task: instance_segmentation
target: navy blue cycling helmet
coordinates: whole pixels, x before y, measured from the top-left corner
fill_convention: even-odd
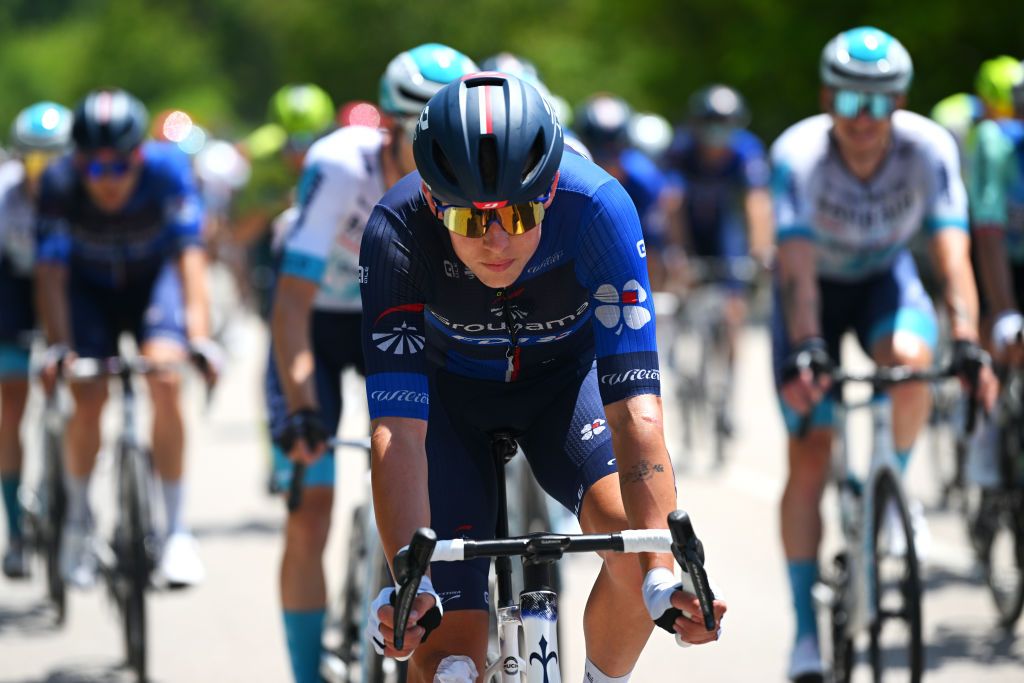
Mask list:
[[[600,93],[591,96],[579,105],[575,114],[574,129],[585,145],[596,151],[613,147],[628,145],[628,129],[633,113],[627,102],[621,98],[607,93]]]
[[[132,151],[144,140],[148,125],[148,114],[144,105],[136,98],[124,90],[116,89],[101,89],[90,92],[75,108],[72,130],[72,139],[77,150],[87,152],[108,149],[124,154]]]
[[[444,204],[489,208],[534,200],[546,194],[559,168],[563,150],[563,131],[552,108],[535,88],[512,75],[494,72],[481,72],[464,77],[445,86],[430,99],[419,118],[413,144],[414,157],[418,171],[433,195]]]

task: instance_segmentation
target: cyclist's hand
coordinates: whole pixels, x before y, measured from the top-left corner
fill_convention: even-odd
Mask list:
[[[975,342],[967,340],[955,340],[953,343],[951,365],[954,370],[962,379],[966,388],[972,392],[986,412],[990,412],[994,407],[999,391],[999,382],[992,370],[990,356]]]
[[[807,415],[819,401],[823,399],[832,381],[825,374],[835,366],[829,354],[824,340],[818,337],[813,337],[803,341],[794,348],[784,362],[782,370],[782,383],[781,394],[784,401],[799,414]]]
[[[313,463],[325,453],[328,434],[316,410],[308,407],[297,410],[288,416],[285,427],[278,439],[278,443],[292,461],[309,465]]]
[[[657,626],[675,635],[677,644],[684,647],[695,644],[703,644],[717,640],[721,634],[721,621],[727,608],[725,602],[720,599],[713,600],[713,609],[715,617],[715,629],[709,632],[704,626],[702,612],[699,601],[693,591],[687,574],[683,575],[685,582],[675,578],[674,571],[660,567],[651,570],[647,573],[642,587],[643,597],[649,614]],[[712,592],[717,595],[721,592],[712,587]]]
[[[1024,317],[1018,311],[1008,311],[998,316],[992,327],[991,336],[995,354],[1000,362],[1013,367],[1019,367],[1024,365]]]
[[[197,338],[189,341],[189,350],[190,360],[203,375],[208,386],[213,387],[216,383],[224,366],[224,353],[222,347],[210,338]]]
[[[394,645],[394,602],[397,596],[397,590],[392,587],[383,589],[371,605],[369,618],[366,632],[378,654],[402,660],[408,659],[419,644],[426,641],[430,633],[440,625],[443,612],[440,599],[434,590],[429,577],[424,576],[420,584],[419,590],[413,602],[406,628],[402,650],[395,650]]]
[[[53,394],[57,381],[64,367],[73,362],[77,358],[77,354],[65,345],[61,344],[55,344],[48,347],[43,354],[43,361],[39,376],[44,390],[47,395]]]

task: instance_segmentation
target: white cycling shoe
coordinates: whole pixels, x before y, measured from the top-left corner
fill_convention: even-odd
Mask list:
[[[76,588],[87,589],[95,585],[99,571],[99,554],[97,550],[98,540],[91,529],[74,526],[66,526],[62,534],[59,554],[61,575],[67,584]]]
[[[891,556],[902,557],[906,554],[906,541],[898,508],[893,503],[888,506],[883,519],[883,528],[881,536],[881,549]],[[916,500],[910,500],[907,505],[914,542],[914,546],[916,557],[919,562],[924,562],[927,558],[931,548],[931,536],[928,523],[925,517],[922,504]]]
[[[821,657],[818,641],[816,635],[805,635],[798,639],[791,653],[788,676],[790,680],[796,683],[824,683],[824,667]]]
[[[161,583],[171,588],[180,588],[194,586],[202,582],[205,577],[205,570],[199,555],[198,543],[190,532],[176,532],[168,536],[163,545],[157,570],[156,578]]]

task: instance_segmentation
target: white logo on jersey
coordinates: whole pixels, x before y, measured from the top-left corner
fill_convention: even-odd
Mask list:
[[[643,238],[636,243],[636,247],[639,255],[642,258],[646,258],[647,253],[645,243]]]
[[[444,270],[446,276],[453,279],[459,279],[459,270],[458,266],[449,260],[445,259],[443,262]]]
[[[358,266],[358,282],[361,284],[368,284],[368,276],[369,266]]]
[[[581,440],[586,441],[590,440],[595,436],[601,434],[606,428],[606,420],[598,418],[583,427],[581,431]]]
[[[595,293],[595,298],[605,304],[595,308],[595,315],[602,324],[609,328],[617,328],[615,334],[621,334],[623,327],[620,322],[634,330],[639,330],[652,319],[651,312],[642,306],[648,297],[647,293],[637,280],[630,280],[624,286],[621,294],[612,284],[605,284],[600,286]]]
[[[418,333],[418,329],[403,322],[400,327],[395,327],[389,332],[373,333],[372,338],[378,349],[398,355],[413,354],[423,349],[425,345],[425,337]]]

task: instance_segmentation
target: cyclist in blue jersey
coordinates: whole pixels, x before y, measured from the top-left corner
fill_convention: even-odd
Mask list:
[[[41,174],[52,159],[66,150],[69,143],[72,115],[67,108],[51,102],[40,102],[20,111],[11,128],[12,159],[0,164],[0,485],[7,517],[7,545],[3,557],[3,573],[10,578],[20,578],[28,575],[29,568],[24,551],[20,522],[21,514],[18,493],[21,480],[22,452],[20,428],[28,394],[29,344],[35,321],[31,278],[34,258],[35,206]]]
[[[906,245],[922,229],[928,234],[935,267],[944,284],[943,299],[949,311],[955,363],[963,368],[983,362],[978,345],[977,297],[969,255],[966,193],[960,177],[957,146],[951,135],[934,122],[902,109],[913,74],[911,57],[897,39],[875,28],[863,27],[840,33],[825,45],[820,62],[822,113],[794,124],[772,145],[773,189],[778,227],[778,273],[773,324],[773,344],[776,379],[788,432],[788,479],[781,503],[781,529],[796,617],[796,635],[788,672],[792,680],[807,683],[824,681],[811,590],[818,576],[817,554],[822,532],[819,504],[830,466],[831,404],[828,388],[809,368],[831,366],[839,357],[840,337],[853,330],[863,348],[877,364],[930,368],[937,339],[937,319]],[[900,466],[905,469],[912,446],[930,411],[930,387],[916,382],[891,390],[893,441]],[[993,403],[997,383],[988,368],[981,369],[978,391],[988,406]],[[911,507],[918,554],[924,553],[924,521],[918,504]]]
[[[666,247],[666,216],[679,203],[679,194],[676,188],[670,188],[658,166],[642,152],[629,146],[629,126],[633,111],[622,98],[607,94],[596,94],[580,104],[575,114],[574,125],[577,133],[592,155],[593,160],[622,185],[633,202],[639,215],[645,245],[648,252],[647,263],[651,285],[656,290],[662,289],[666,276],[666,266],[663,259]]]
[[[214,379],[219,361],[217,347],[208,339],[208,305],[205,287],[205,261],[200,239],[202,211],[187,156],[171,144],[143,143],[147,117],[143,104],[123,90],[99,90],[89,93],[75,108],[72,135],[74,152],[51,165],[43,175],[38,206],[38,237],[36,275],[40,318],[49,346],[44,381],[51,388],[61,364],[75,357],[104,357],[118,354],[119,333],[133,333],[143,356],[155,362],[177,363],[191,356],[206,365],[208,382]],[[161,483],[167,524],[159,554],[158,576],[171,585],[190,585],[202,580],[203,570],[193,538],[183,519],[183,468],[184,428],[179,400],[180,377],[169,371],[147,377],[153,408],[153,461]],[[97,569],[96,544],[88,497],[89,480],[101,442],[100,417],[107,394],[105,381],[72,384],[75,407],[66,428],[68,510],[61,550],[61,569],[70,584],[85,587],[95,582]]]
[[[380,108],[388,118],[384,129],[348,125],[322,138],[309,149],[298,191],[298,208],[285,237],[271,324],[273,342],[266,386],[274,449],[276,488],[289,491],[293,461],[306,463],[302,505],[289,516],[280,576],[284,623],[295,682],[317,683],[326,600],[322,556],[327,540],[334,497],[335,461],[333,452],[324,452],[324,438],[335,433],[341,418],[341,372],[348,366],[363,372],[358,264],[360,239],[371,210],[389,187],[415,168],[412,153],[412,132],[424,104],[445,84],[477,69],[472,60],[452,48],[435,43],[422,45],[397,55],[388,65],[380,83]]]
[[[770,173],[767,158],[761,141],[748,129],[750,115],[745,101],[735,89],[724,85],[712,85],[693,93],[689,100],[688,125],[679,131],[666,155],[665,164],[670,173],[683,187],[684,197],[678,208],[669,218],[674,242],[680,244],[687,255],[718,260],[734,260],[748,255],[766,267],[772,262],[773,221],[769,189]],[[747,313],[746,286],[735,278],[725,278],[723,282],[727,294],[724,311],[728,364],[734,368],[738,337]],[[727,430],[732,426],[727,412],[724,417]]]
[[[592,163],[563,148],[562,130],[550,106],[536,90],[514,76],[484,71],[448,85],[431,99],[420,118],[413,144],[417,170],[386,193],[367,223],[360,253],[367,392],[373,427],[373,494],[382,543],[392,557],[419,526],[431,525],[441,538],[493,538],[496,520],[495,482],[487,432],[501,428],[514,431],[540,484],[576,516],[585,532],[664,525],[675,504],[674,479],[663,436],[654,316],[637,211],[620,184]],[[393,650],[393,613],[386,588],[372,605],[370,631],[387,656],[412,656],[411,680],[475,681],[483,666],[487,642],[488,562],[472,561],[435,566],[419,587],[403,652]],[[694,596],[680,592],[667,555],[643,555],[640,559],[606,556],[584,615],[588,681],[627,681],[657,619],[674,607],[700,614]],[[664,627],[690,643],[710,642],[718,636],[682,616]],[[716,600],[716,618],[721,619],[726,605]]]

